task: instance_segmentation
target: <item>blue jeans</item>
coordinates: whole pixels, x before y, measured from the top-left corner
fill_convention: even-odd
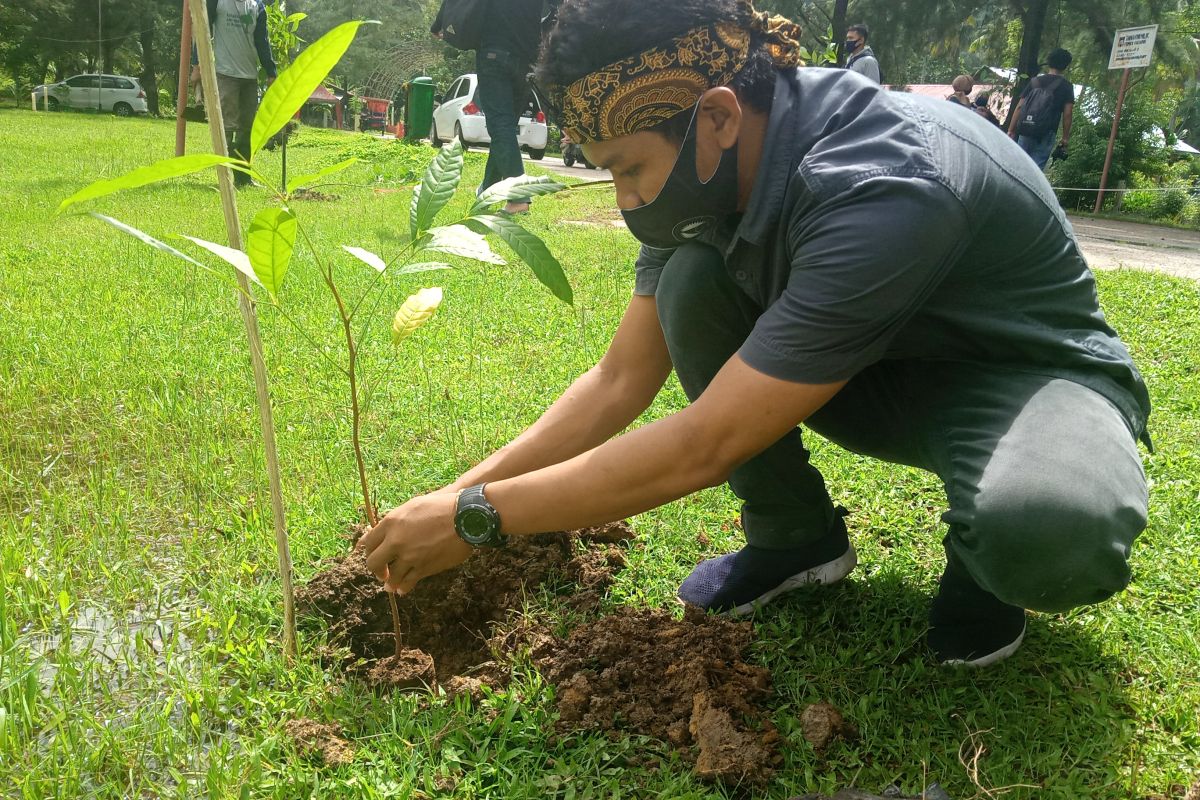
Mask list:
[[[1044,170],[1056,142],[1057,129],[1053,129],[1042,136],[1036,137],[1022,135],[1018,137],[1017,143],[1031,158],[1039,168]]]
[[[485,116],[486,127],[491,140],[485,172],[480,191],[506,178],[524,175],[524,170],[518,140],[518,120],[529,93],[526,76],[528,67],[506,51],[490,48],[477,50],[476,67],[478,82],[477,100]]]

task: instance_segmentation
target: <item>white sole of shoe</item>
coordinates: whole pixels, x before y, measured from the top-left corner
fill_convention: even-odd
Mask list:
[[[1020,635],[1011,643],[989,654],[969,660],[961,659],[952,659],[941,662],[941,666],[977,668],[986,667],[1004,660],[1014,654],[1020,648],[1027,629],[1024,624]]]
[[[750,602],[736,607],[730,611],[725,616],[736,617],[747,616],[770,602],[779,595],[805,586],[836,583],[844,578],[854,569],[858,562],[855,548],[851,544],[843,555],[834,560],[789,577],[777,586]]]

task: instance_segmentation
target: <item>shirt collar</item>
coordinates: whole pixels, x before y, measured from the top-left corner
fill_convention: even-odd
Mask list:
[[[756,245],[762,245],[766,235],[777,223],[781,215],[784,199],[792,174],[795,155],[794,133],[796,129],[799,110],[799,91],[795,68],[778,70],[772,104],[753,190],[745,212],[730,245],[731,250],[741,239]]]

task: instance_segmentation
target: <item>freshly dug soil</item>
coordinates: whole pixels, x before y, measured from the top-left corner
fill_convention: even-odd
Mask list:
[[[749,623],[738,623],[707,615],[690,607],[681,621],[662,611],[626,609],[575,629],[566,640],[533,650],[534,663],[556,687],[561,730],[593,729],[614,734],[643,734],[667,741],[694,759],[696,774],[703,779],[758,785],[768,781],[780,759],[775,746],[780,737],[760,704],[771,694],[769,671],[746,663],[741,659],[753,636]]]
[[[334,766],[348,764],[353,760],[354,749],[342,736],[342,730],[335,725],[322,723],[307,718],[301,718],[287,721],[284,726],[284,731],[292,740],[297,750],[304,756],[315,756],[327,765]]]
[[[300,611],[327,619],[334,648],[347,648],[351,657],[343,666],[376,686],[394,688],[441,684],[455,690],[461,685],[450,678],[469,677],[491,684],[505,681],[507,671],[496,664],[496,656],[507,656],[517,640],[509,642],[504,631],[529,596],[546,588],[571,594],[566,601],[575,608],[586,609],[598,604],[615,571],[624,566],[623,552],[612,543],[632,538],[633,532],[622,522],[583,531],[511,538],[506,548],[480,549],[464,565],[421,581],[412,593],[397,598],[404,652],[397,660],[387,593],[377,579],[367,571],[362,554],[355,552],[337,560],[296,593]],[[421,651],[433,660],[431,669],[415,651]],[[577,541],[589,544],[580,552]]]
[[[846,721],[838,708],[826,702],[807,705],[801,713],[801,724],[804,738],[819,753],[823,752],[836,739],[857,739],[858,733],[856,726]]]

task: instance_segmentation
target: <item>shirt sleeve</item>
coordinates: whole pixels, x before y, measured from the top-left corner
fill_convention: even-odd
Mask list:
[[[277,69],[272,52],[269,37],[266,8],[260,5],[254,33],[254,43],[261,64],[267,77],[273,79],[277,77]]]
[[[877,83],[880,83],[880,74],[877,60],[871,56],[864,56],[854,62],[851,66],[851,70],[861,74]]]
[[[762,315],[738,353],[748,365],[767,375],[792,382],[821,384],[846,380],[884,356],[893,340],[945,278],[969,240],[967,212],[955,194],[937,181],[922,178],[880,177],[863,182],[792,219],[788,232],[791,272],[783,293]]]
[[[657,287],[662,270],[675,250],[651,247],[643,244],[635,264],[635,295],[652,296],[656,293]]]

